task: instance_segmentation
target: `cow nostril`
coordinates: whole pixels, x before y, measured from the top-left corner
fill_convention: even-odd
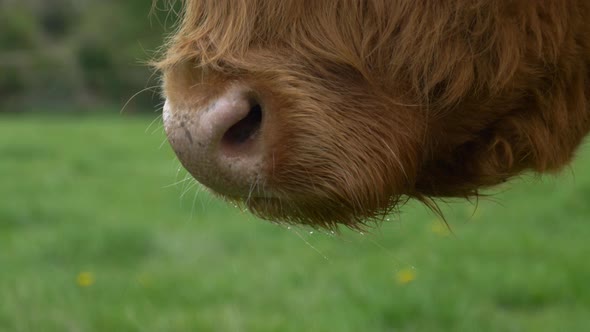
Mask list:
[[[262,122],[263,113],[261,105],[258,103],[253,103],[253,105],[246,116],[227,130],[222,139],[222,143],[226,146],[236,146],[244,143],[255,136],[260,129]]]

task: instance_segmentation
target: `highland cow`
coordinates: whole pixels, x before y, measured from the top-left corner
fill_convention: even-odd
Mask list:
[[[383,217],[408,199],[418,199],[432,207],[434,197],[477,197],[479,190],[499,184],[525,171],[554,172],[568,164],[590,127],[590,1],[584,0],[421,0],[185,0],[181,22],[157,65],[163,74],[165,98],[164,123],[168,138],[180,161],[197,180],[226,199],[242,203],[253,213],[269,220],[332,227],[341,224],[353,227]]]

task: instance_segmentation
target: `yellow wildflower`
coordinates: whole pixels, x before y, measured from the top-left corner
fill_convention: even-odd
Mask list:
[[[80,273],[79,273],[76,279],[78,286],[83,287],[88,287],[92,286],[95,282],[95,280],[94,275],[90,272],[82,272]]]
[[[409,283],[415,280],[416,276],[416,272],[414,268],[406,268],[401,270],[396,273],[396,279],[398,283],[404,285]]]

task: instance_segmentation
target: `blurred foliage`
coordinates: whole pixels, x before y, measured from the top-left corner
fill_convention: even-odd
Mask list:
[[[76,110],[107,109],[101,106],[110,106],[114,109],[119,109],[135,94],[144,89],[158,84],[157,77],[146,63],[155,57],[166,31],[174,22],[174,14],[165,8],[152,8],[151,0],[0,0],[0,112],[21,112],[33,109],[59,109],[64,107]],[[160,102],[156,89],[151,89],[133,98],[125,112],[139,111],[152,112]],[[166,7],[162,0],[157,7]]]

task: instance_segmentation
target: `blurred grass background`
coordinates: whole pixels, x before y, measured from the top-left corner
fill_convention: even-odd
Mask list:
[[[586,143],[572,167],[559,176],[540,179],[527,176],[498,189],[500,193],[475,205],[460,201],[443,206],[453,234],[432,214],[413,202],[368,235],[345,230],[339,235],[297,227],[287,228],[260,221],[212,198],[185,174],[166,143],[157,111],[160,100],[149,92],[138,96],[120,116],[122,105],[137,91],[154,84],[150,70],[139,63],[148,60],[161,41],[166,12],[158,12],[149,19],[150,1],[0,0],[0,331],[587,331],[590,321],[590,147]]]

